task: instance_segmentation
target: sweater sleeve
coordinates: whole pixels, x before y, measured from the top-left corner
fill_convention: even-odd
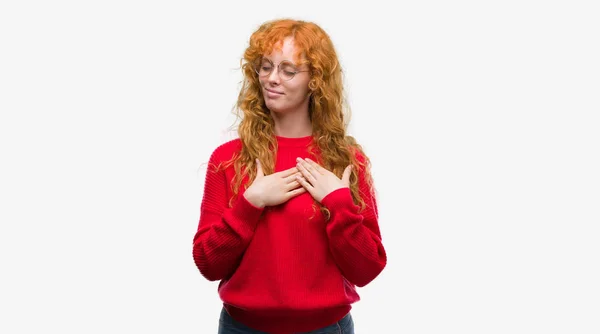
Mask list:
[[[217,172],[215,167],[219,165],[220,161],[217,148],[210,157],[204,188],[203,198],[201,203],[198,229],[193,239],[193,257],[196,265],[203,276],[211,281],[221,280],[233,274],[238,265],[242,255],[253,237],[255,228],[264,209],[255,207],[240,193],[230,209],[228,205],[227,188],[229,186],[225,173],[221,167]]]
[[[330,212],[330,219],[327,224],[326,229],[329,241],[329,247],[335,261],[342,273],[348,281],[359,287],[365,286],[379,275],[386,265],[387,257],[382,242],[378,221],[378,212],[374,189],[369,186],[364,178],[362,171],[359,175],[359,189],[366,206],[364,211],[359,212],[360,207],[354,204],[351,193],[350,188],[341,188],[334,191],[323,198],[322,203]]]

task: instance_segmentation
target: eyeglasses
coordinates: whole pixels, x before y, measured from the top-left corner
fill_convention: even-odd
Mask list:
[[[308,70],[298,70],[291,61],[284,60],[277,65],[278,74],[283,80],[287,81],[292,79],[297,73],[304,72],[311,72]],[[274,65],[269,59],[263,58],[259,58],[254,65],[254,69],[257,74],[261,77],[269,76],[272,72]]]

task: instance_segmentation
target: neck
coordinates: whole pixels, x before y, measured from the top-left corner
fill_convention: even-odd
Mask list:
[[[271,112],[274,122],[274,131],[277,136],[293,138],[309,136],[312,135],[312,124],[308,114],[308,108],[295,111],[288,111],[280,113],[278,112]]]

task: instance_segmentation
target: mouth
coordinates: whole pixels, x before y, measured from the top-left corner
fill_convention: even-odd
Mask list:
[[[264,89],[267,90],[267,91],[275,94],[279,94],[283,95],[283,92],[281,92],[273,90],[266,88]]]

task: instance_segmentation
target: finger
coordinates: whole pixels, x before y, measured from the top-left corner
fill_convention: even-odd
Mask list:
[[[292,168],[282,171],[278,172],[279,176],[283,177],[287,177],[294,174],[299,172],[298,168],[296,167],[292,167]]]
[[[287,192],[286,194],[288,198],[288,199],[303,193],[307,191],[305,188],[301,187],[300,188]]]
[[[292,181],[294,182],[288,183],[285,187],[286,191],[289,191],[296,188],[301,187],[302,187],[300,183],[296,180]]]
[[[291,182],[297,181],[296,180],[296,176],[298,176],[303,175],[299,172],[298,172],[294,174],[284,178],[284,183],[287,184]]]
[[[257,169],[257,177],[261,177],[264,176],[264,172],[263,171],[262,166],[259,159],[256,159]]]
[[[297,158],[297,166],[299,170],[302,167],[316,178],[317,176],[322,175],[316,171],[315,168],[313,168],[311,164],[304,160],[300,158]]]
[[[318,176],[323,174],[324,173],[320,173],[313,165],[306,161],[304,161],[303,165],[314,177],[318,177]]]
[[[302,174],[302,176],[306,179],[312,184],[316,184],[316,180],[314,176],[308,170],[303,163],[299,163],[298,166],[298,168]]]
[[[314,188],[308,181],[307,179],[301,176],[297,177],[297,179],[300,185],[301,185],[305,188],[310,191],[310,190]]]
[[[304,159],[318,172],[322,175],[324,175],[326,170],[326,169],[314,161],[308,158]]]
[[[349,186],[350,184],[350,178],[353,166],[354,165],[350,165],[348,166],[347,166],[343,173],[342,178],[342,182],[345,186]]]

